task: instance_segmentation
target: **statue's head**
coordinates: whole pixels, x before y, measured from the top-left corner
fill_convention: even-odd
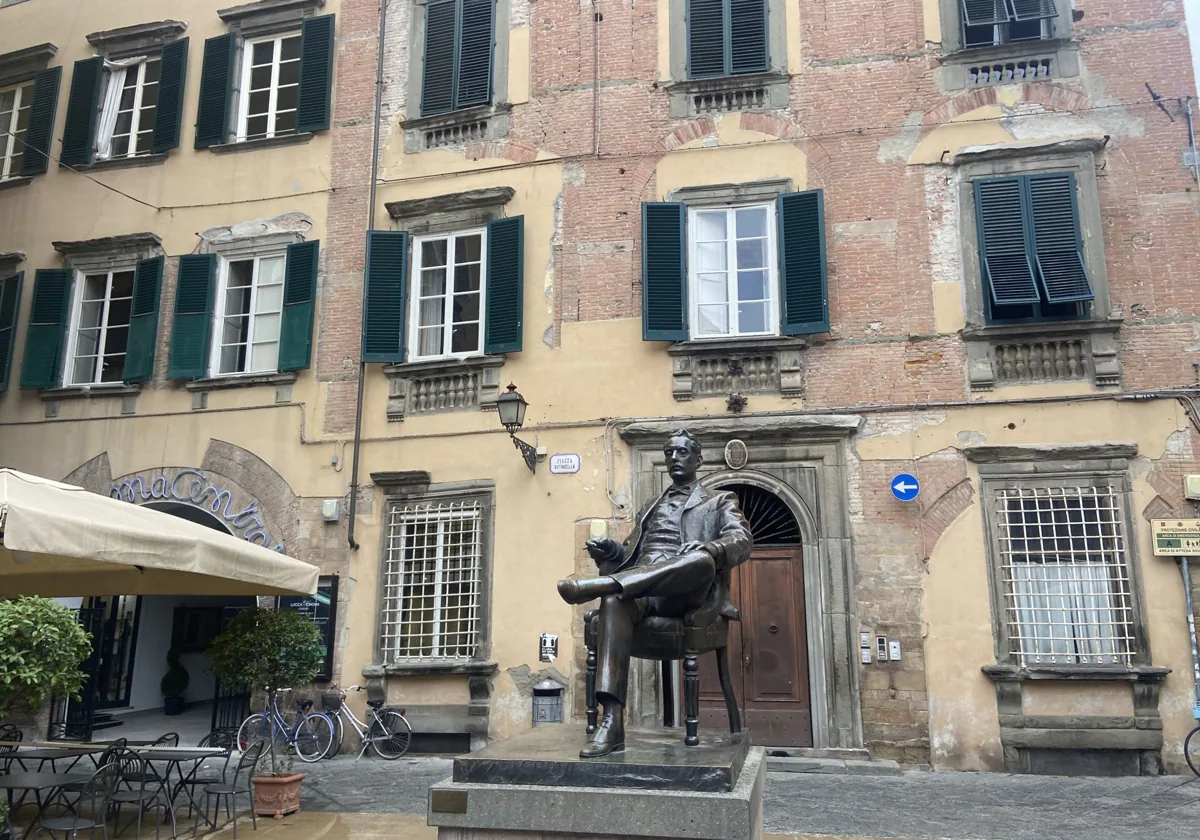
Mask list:
[[[685,429],[671,434],[664,447],[665,460],[669,475],[676,484],[686,484],[694,481],[698,470],[702,463],[702,449],[699,441]]]

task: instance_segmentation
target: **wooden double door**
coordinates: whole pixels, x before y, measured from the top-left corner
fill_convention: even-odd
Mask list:
[[[793,747],[812,746],[811,704],[809,687],[807,633],[802,552],[800,546],[766,546],[754,549],[751,558],[733,571],[731,596],[741,615],[741,622],[731,622],[729,655],[731,676],[743,721],[755,745]],[[716,670],[716,656],[708,653],[700,660],[700,723],[702,731],[728,732],[728,719]]]

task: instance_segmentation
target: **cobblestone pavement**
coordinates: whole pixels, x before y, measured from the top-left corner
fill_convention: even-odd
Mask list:
[[[1106,779],[959,773],[907,772],[897,777],[769,773],[764,806],[766,829],[785,837],[883,838],[973,840],[1181,840],[1200,832],[1200,780],[1189,777],[1126,778]],[[433,758],[406,758],[393,762],[343,757],[299,768],[310,774],[304,785],[304,808],[310,811],[424,815],[428,785],[450,776],[450,760]],[[405,820],[414,827],[424,820]]]

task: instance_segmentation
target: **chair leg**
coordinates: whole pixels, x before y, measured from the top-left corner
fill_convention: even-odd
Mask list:
[[[595,646],[589,646],[587,650],[586,669],[586,708],[587,722],[586,733],[590,735],[596,731],[597,723],[596,681],[597,661],[597,654]]]
[[[731,680],[727,647],[720,647],[716,651],[718,675],[722,689],[729,719],[730,731],[735,740],[741,735],[742,729],[739,709]]]
[[[697,746],[699,742],[698,734],[699,712],[699,680],[698,653],[694,650],[685,650],[683,667],[684,677],[685,725],[686,729],[685,746]]]
[[[234,840],[237,840],[238,832],[238,817],[236,805],[236,794],[229,796],[228,801],[232,807],[233,835]]]

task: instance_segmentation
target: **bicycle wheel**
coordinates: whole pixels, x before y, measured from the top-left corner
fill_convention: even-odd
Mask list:
[[[256,713],[247,718],[239,728],[236,739],[236,743],[239,751],[244,752],[252,744],[258,741],[264,741],[268,750],[274,741],[275,729],[269,716],[264,713]]]
[[[1187,735],[1184,744],[1184,756],[1188,765],[1196,775],[1200,776],[1200,737],[1197,736],[1200,731],[1200,724]]]
[[[335,758],[340,752],[345,732],[345,725],[340,713],[327,713],[333,726],[333,737],[328,751],[325,758]]]
[[[328,716],[322,713],[307,714],[300,720],[293,734],[293,741],[298,757],[307,762],[315,762],[324,757],[329,749],[333,739],[333,725]]]
[[[372,723],[368,737],[372,748],[379,757],[388,760],[398,759],[408,751],[412,738],[412,729],[406,718],[397,710],[386,710],[378,713],[376,720]]]

